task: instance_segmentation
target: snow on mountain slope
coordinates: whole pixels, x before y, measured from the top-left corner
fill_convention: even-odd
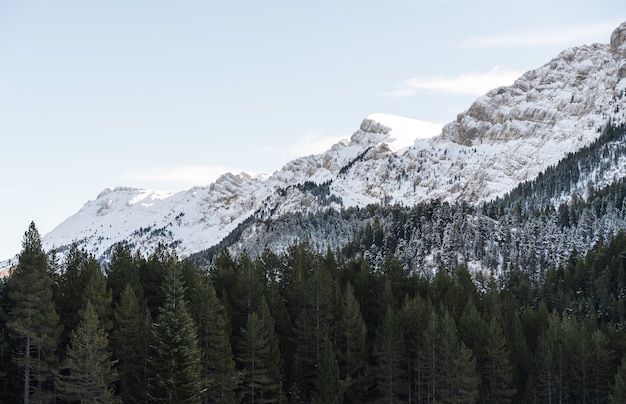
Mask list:
[[[566,50],[544,66],[526,73],[511,86],[494,89],[478,99],[453,122],[441,126],[386,114],[373,114],[366,118],[350,139],[339,142],[323,153],[295,159],[270,176],[255,177],[245,174],[225,174],[208,187],[195,187],[187,191],[168,194],[133,188],[107,189],[43,238],[44,248],[66,248],[72,241],[105,261],[115,243],[124,241],[149,254],[159,241],[171,246],[183,257],[214,245],[253,214],[265,219],[292,212],[310,212],[323,209],[391,202],[409,205],[430,199],[451,200],[464,199],[470,202],[480,202],[504,194],[521,182],[533,178],[547,167],[556,163],[566,154],[592,142],[608,122],[624,122],[624,91],[626,84],[620,72],[624,62],[622,35],[617,35],[616,43],[587,45]],[[326,185],[323,197],[307,191],[306,183]]]
[[[332,186],[336,193],[347,201],[344,193],[370,196],[369,201],[389,201],[410,204],[433,198],[448,200],[463,198],[472,202],[487,200],[504,194],[521,182],[533,178],[546,168],[556,163],[568,153],[576,150],[595,140],[608,121],[619,122],[624,121],[624,80],[620,81],[616,73],[619,61],[614,58],[608,45],[595,44],[566,50],[544,66],[526,73],[511,86],[494,89],[478,99],[454,121],[444,126],[442,135],[425,140],[417,140],[412,147],[395,154],[382,149],[371,150],[366,157],[352,167],[349,173],[337,179]]]
[[[399,137],[393,137],[387,128],[376,122],[366,119],[363,125],[371,131],[357,131],[350,140],[341,141],[322,154],[307,156],[291,161],[271,176],[262,175],[253,177],[245,173],[237,174],[226,173],[209,186],[197,187],[178,193],[159,193],[149,190],[125,187],[104,190],[95,200],[87,202],[75,215],[68,218],[42,239],[45,249],[58,249],[61,253],[74,242],[97,257],[106,260],[116,242],[125,241],[148,255],[160,242],[175,248],[179,256],[183,257],[216,244],[253,213],[269,204],[279,195],[277,191],[310,181],[317,183],[332,181],[347,164],[373,145],[383,143],[395,148],[406,147],[406,128],[416,128],[424,131],[423,136],[430,136],[441,131],[442,126],[389,115],[379,115],[382,121],[400,123]],[[280,211],[306,208],[306,201],[295,199],[292,205],[286,206]]]

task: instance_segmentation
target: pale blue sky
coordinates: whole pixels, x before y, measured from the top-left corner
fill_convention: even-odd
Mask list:
[[[509,83],[523,72],[546,63],[565,48],[591,42],[608,42],[611,31],[626,18],[623,0],[567,1],[528,0],[524,2],[444,0],[332,1],[132,1],[0,0],[0,260],[19,252],[22,235],[32,219],[44,235],[105,188],[123,185],[175,191],[208,184],[225,171],[273,172],[296,156],[320,152],[338,139],[349,137],[366,115],[379,112],[444,123],[452,120],[487,88]]]

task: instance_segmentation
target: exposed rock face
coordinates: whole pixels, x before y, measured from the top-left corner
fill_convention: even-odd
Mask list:
[[[442,140],[455,142],[467,146],[474,146],[482,144],[492,144],[530,137],[545,139],[552,139],[560,134],[571,132],[595,131],[606,123],[604,112],[615,95],[613,90],[619,80],[615,73],[618,66],[607,45],[593,44],[565,50],[546,65],[526,73],[511,86],[494,89],[476,100],[468,110],[458,115],[456,121],[447,124],[443,130]],[[565,121],[571,129],[559,128]]]
[[[370,133],[381,134],[388,134],[392,129],[385,126],[380,123],[370,119],[364,119],[360,126],[361,131]]]
[[[613,56],[616,60],[618,65],[617,68],[617,75],[619,79],[626,77],[626,21],[614,30],[611,36],[610,40],[611,52]]]
[[[67,247],[74,241],[98,258],[106,259],[117,242],[125,240],[144,253],[150,253],[159,242],[175,247],[178,255],[183,257],[216,244],[253,215],[263,220],[277,218],[286,213],[303,213],[353,206],[363,207],[375,203],[397,203],[408,206],[427,200],[481,202],[503,195],[521,182],[530,180],[565,156],[594,141],[608,122],[619,124],[626,122],[626,80],[620,80],[620,63],[626,63],[626,22],[613,32],[610,44],[597,44],[568,49],[540,68],[527,72],[510,86],[497,88],[479,98],[453,122],[446,125],[439,137],[417,139],[411,145],[397,145],[406,122],[367,117],[350,139],[339,142],[326,152],[295,159],[269,177],[226,174],[211,185],[173,194],[161,194],[146,190],[123,188],[105,191],[43,238],[44,248]],[[241,248],[246,248],[246,240],[257,239],[254,227],[241,237]],[[326,185],[319,189],[309,189],[311,183]],[[419,129],[408,134],[417,138]],[[291,240],[280,238],[285,247]]]
[[[612,32],[610,40],[611,50],[612,54],[616,57],[619,53],[622,57],[626,49],[623,45],[626,43],[626,22],[624,22]]]

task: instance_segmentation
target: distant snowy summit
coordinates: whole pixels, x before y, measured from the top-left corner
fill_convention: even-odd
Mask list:
[[[624,123],[625,57],[626,23],[612,32],[610,44],[593,44],[567,49],[543,66],[524,74],[510,86],[497,88],[480,97],[454,121],[444,126],[386,114],[373,114],[364,119],[359,128],[351,137],[334,145],[326,152],[294,159],[270,176],[251,176],[247,174],[225,174],[210,186],[196,187],[183,192],[168,194],[133,188],[118,188],[106,190],[42,238],[45,249],[66,249],[73,241],[105,262],[116,243],[123,241],[148,255],[159,242],[171,246],[182,258],[215,245],[252,216],[268,221],[289,213],[310,213],[322,210],[381,203],[401,204],[407,206],[429,200],[481,202],[503,195],[521,182],[530,180],[565,156],[594,141],[608,123]],[[316,186],[323,186],[316,194],[305,190]],[[247,236],[254,237],[254,229],[248,229]]]

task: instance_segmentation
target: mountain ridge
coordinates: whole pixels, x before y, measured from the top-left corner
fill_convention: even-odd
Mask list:
[[[44,247],[62,252],[74,242],[105,262],[116,242],[126,241],[136,250],[149,254],[159,242],[174,248],[181,258],[217,244],[248,218],[254,215],[265,220],[292,212],[312,213],[320,210],[393,203],[409,206],[429,200],[483,202],[503,195],[522,182],[532,179],[567,155],[593,142],[607,124],[624,122],[624,99],[625,81],[620,78],[623,45],[622,24],[611,37],[611,44],[593,44],[567,49],[543,66],[527,72],[510,86],[497,88],[480,97],[454,121],[445,125],[438,136],[415,134],[413,143],[406,141],[407,129],[421,127],[410,119],[381,114],[369,115],[349,140],[340,141],[325,152],[292,160],[269,177],[227,173],[208,186],[200,186],[176,193],[163,193],[124,186],[106,190],[42,238]],[[325,184],[326,198],[321,200],[305,190],[304,183]],[[421,130],[432,131],[434,127],[423,124]]]

